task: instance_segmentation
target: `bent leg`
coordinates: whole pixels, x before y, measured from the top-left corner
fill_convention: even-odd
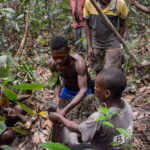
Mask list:
[[[106,50],[105,59],[105,63],[104,67],[105,69],[108,68],[112,68],[121,69],[121,48],[114,48],[116,49],[112,49]]]

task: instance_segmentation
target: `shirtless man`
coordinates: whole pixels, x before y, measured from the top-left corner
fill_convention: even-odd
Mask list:
[[[79,55],[74,53],[70,53],[70,49],[69,49],[67,40],[63,37],[59,36],[52,38],[51,42],[50,47],[51,45],[51,55],[52,57],[49,62],[49,66],[52,73],[56,72],[60,72],[60,75],[63,81],[63,87],[61,87],[60,79],[58,79],[57,84],[56,82],[54,90],[55,94],[55,101],[57,105],[57,112],[64,116],[73,108],[83,99],[85,95],[87,95],[91,94],[91,90],[88,86],[87,80],[88,80],[86,64],[84,59]],[[60,110],[59,107],[60,101],[64,99],[67,100],[69,102],[64,108]]]

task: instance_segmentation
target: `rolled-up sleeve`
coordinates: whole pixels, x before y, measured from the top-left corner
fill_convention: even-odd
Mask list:
[[[126,4],[126,2],[124,2],[120,5],[119,9],[119,13],[120,11],[119,16],[121,19],[126,19],[128,14],[128,8]]]
[[[93,138],[95,135],[99,125],[99,123],[94,121],[99,115],[99,113],[95,113],[93,114],[89,117],[87,121],[84,122],[79,125],[79,130],[81,133],[82,137],[82,141],[88,143],[86,142],[90,142]]]
[[[83,15],[85,19],[88,19],[90,14],[89,8],[89,4],[88,0],[86,0],[85,3],[83,11]]]

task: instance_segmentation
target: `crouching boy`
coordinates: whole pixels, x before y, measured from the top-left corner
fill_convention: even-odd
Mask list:
[[[99,99],[99,101],[103,102],[109,109],[109,115],[116,113],[117,114],[112,117],[111,117],[110,121],[115,127],[116,128],[123,128],[129,130],[132,135],[133,114],[131,108],[127,102],[123,99],[121,97],[122,93],[124,90],[126,86],[127,82],[125,77],[123,73],[120,71],[116,69],[105,69],[98,74],[96,78],[95,87],[95,91],[96,95]],[[51,120],[60,122],[70,130],[77,133],[81,135],[82,139],[83,142],[87,143],[91,142],[92,149],[97,150],[112,150],[116,149],[123,150],[123,144],[131,144],[131,140],[128,140],[115,130],[114,128],[106,126],[107,125],[102,124],[103,121],[95,121],[96,117],[97,119],[100,114],[101,116],[101,112],[97,111],[98,112],[93,113],[86,121],[80,124],[78,124],[74,122],[67,119],[58,113],[50,113],[49,117],[50,117]],[[113,142],[119,142],[121,146],[111,146],[110,143]]]

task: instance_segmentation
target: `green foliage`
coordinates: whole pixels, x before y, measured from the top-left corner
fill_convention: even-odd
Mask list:
[[[42,143],[39,145],[43,147],[46,148],[47,148],[51,150],[72,150],[70,148],[62,144],[58,143],[50,142],[46,142],[48,143]]]
[[[110,127],[114,128],[114,125],[108,121],[105,121],[101,123],[103,124]]]
[[[99,116],[97,116],[99,117],[94,120],[96,121],[100,121],[108,119],[107,118],[107,116],[101,115]]]
[[[99,110],[104,114],[107,116],[108,116],[109,112],[109,108],[105,107],[100,107]]]
[[[60,73],[58,72],[54,72],[52,76],[51,75],[48,83],[48,85],[52,88],[54,88],[55,85],[59,79],[59,77]]]
[[[28,81],[35,81],[32,71],[32,70],[29,64],[27,63],[23,63],[20,69],[21,71],[27,74],[27,77]]]
[[[1,146],[0,147],[1,148],[4,150],[13,150],[15,149],[7,145],[3,145]]]
[[[5,122],[5,117],[4,116],[0,116],[0,121]]]
[[[3,121],[0,121],[0,135],[5,131],[7,127]]]
[[[23,110],[27,112],[28,113],[33,116],[34,114],[30,108],[23,104],[19,102],[14,100],[14,102],[21,106]]]
[[[5,88],[7,89],[4,89],[4,90],[5,97],[6,95],[9,100],[13,100],[17,99],[17,94],[13,91],[9,89]]]
[[[26,132],[20,127],[9,127],[11,128],[18,133],[24,135],[26,135]]]
[[[117,131],[125,136],[125,137],[130,138],[131,138],[131,134],[125,129],[121,128],[116,128]]]
[[[127,138],[131,138],[131,135],[128,130],[121,128],[115,128],[115,126],[110,122],[111,118],[118,114],[119,112],[120,114],[120,111],[114,112],[116,113],[111,113],[109,109],[110,108],[104,107],[100,107],[99,110],[104,115],[100,115],[94,120],[97,121],[101,121],[101,124],[108,126],[115,129],[115,130],[121,134],[125,137]],[[118,146],[121,144],[118,142],[111,142],[110,145],[114,146]]]
[[[47,86],[42,84],[36,83],[23,83],[25,84],[21,84],[10,86],[10,88],[20,89],[27,90],[39,90],[46,87]]]

